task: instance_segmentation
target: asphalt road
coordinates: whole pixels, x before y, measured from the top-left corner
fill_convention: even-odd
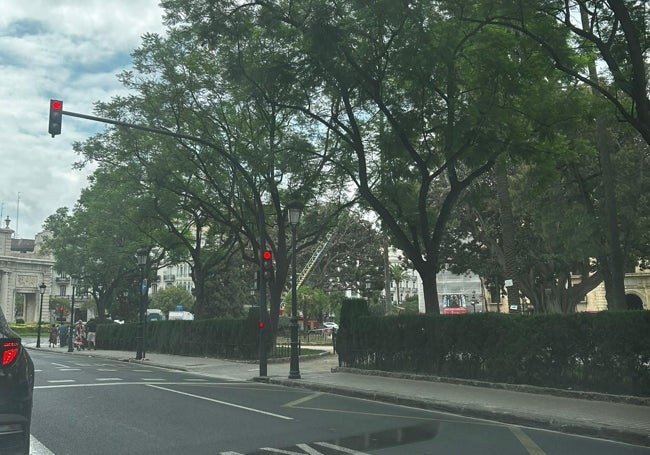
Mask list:
[[[346,454],[497,454],[501,455],[588,454],[650,454],[650,449],[588,438],[513,426],[346,397],[260,383],[223,380],[138,364],[40,351],[30,351],[37,371],[32,430],[33,454],[43,455],[110,454],[269,454],[273,453],[323,455]]]

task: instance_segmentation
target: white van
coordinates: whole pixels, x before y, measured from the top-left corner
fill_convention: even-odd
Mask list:
[[[193,313],[186,311],[170,311],[168,314],[168,320],[194,320],[194,316]]]

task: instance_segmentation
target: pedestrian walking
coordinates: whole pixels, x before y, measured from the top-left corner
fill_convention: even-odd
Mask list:
[[[65,347],[67,345],[68,337],[68,327],[66,323],[64,323],[60,325],[58,330],[59,334],[59,338],[60,344],[61,347]]]
[[[95,319],[91,318],[86,324],[87,340],[89,350],[94,349],[96,350],[96,330],[97,324]]]
[[[74,328],[74,337],[75,335],[74,343],[76,350],[80,350],[84,347],[85,333],[85,329],[83,325],[83,321],[79,320],[76,324]]]
[[[53,323],[49,329],[49,347],[56,347],[58,339],[58,329],[56,325],[54,324]]]

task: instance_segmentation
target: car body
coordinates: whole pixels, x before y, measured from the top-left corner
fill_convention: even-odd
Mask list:
[[[338,324],[334,322],[323,322],[323,327],[327,329],[336,330],[340,329],[339,328]]]
[[[32,412],[34,381],[34,365],[27,350],[22,344],[19,336],[11,330],[4,316],[0,310],[0,454],[29,454],[31,417]]]

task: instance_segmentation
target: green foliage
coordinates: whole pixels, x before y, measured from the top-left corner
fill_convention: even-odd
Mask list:
[[[410,296],[400,303],[403,310],[399,310],[400,312],[402,311],[407,314],[419,314],[419,303],[418,296]]]
[[[650,396],[650,340],[647,335],[650,330],[650,311],[612,312],[539,315],[523,317],[491,313],[445,316],[406,315],[395,317],[368,317],[346,318],[346,331],[337,340],[337,351],[344,366],[490,381],[631,395]]]
[[[258,333],[257,320],[253,318],[235,320],[217,319],[194,321],[159,321],[147,324],[146,342],[148,351],[152,351],[177,355],[202,356],[209,356],[229,358],[252,359],[257,358],[258,352]],[[138,324],[102,324],[97,326],[97,345],[99,349],[134,350]]]
[[[10,324],[10,328],[20,336],[36,336],[38,328],[38,323],[32,324],[25,324],[23,320],[17,319],[15,323]],[[46,333],[48,324],[44,322],[41,330],[42,334]]]
[[[340,329],[352,327],[352,321],[364,316],[368,316],[370,313],[367,300],[358,298],[356,299],[346,299],[342,301],[340,319],[340,324],[339,322]]]
[[[170,311],[174,311],[177,305],[182,305],[185,312],[186,311],[192,311],[193,301],[193,297],[185,288],[178,286],[171,286],[157,291],[150,300],[149,304],[149,308],[157,308],[162,310],[166,314]]]
[[[324,315],[332,313],[337,314],[336,308],[332,308],[329,296],[323,290],[306,286],[301,286],[297,292],[297,304],[298,310],[302,311],[303,317],[307,320],[314,320],[321,321]],[[290,314],[291,304],[291,293],[289,292],[286,297],[285,311]]]

